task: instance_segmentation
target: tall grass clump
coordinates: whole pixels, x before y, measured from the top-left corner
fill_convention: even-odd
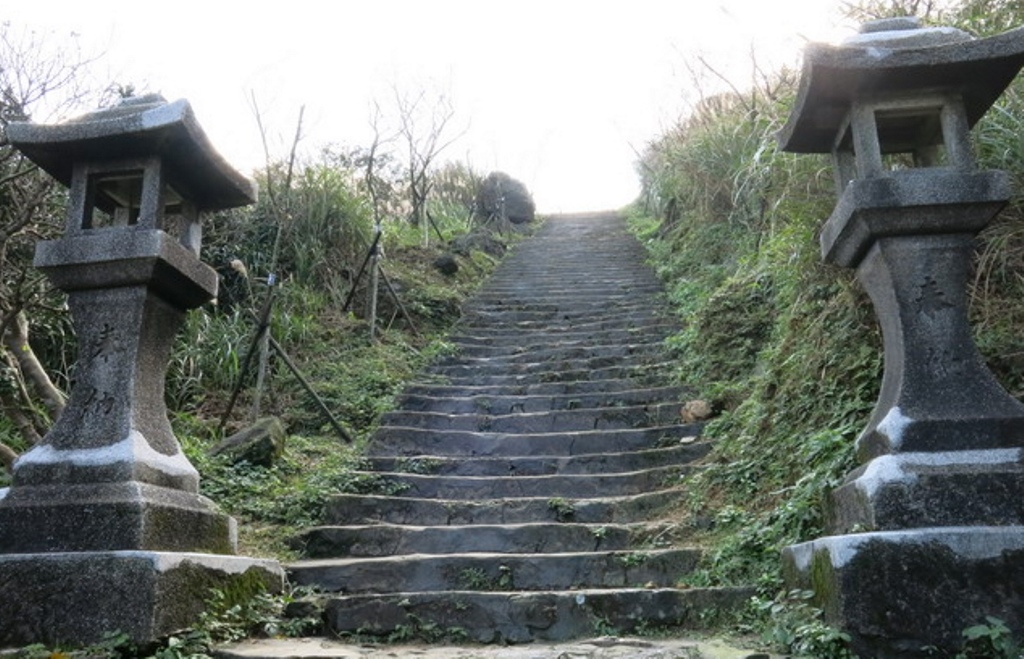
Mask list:
[[[711,553],[694,581],[701,584],[759,583],[776,586],[779,547],[820,531],[820,494],[852,466],[852,443],[860,416],[869,411],[877,390],[880,365],[875,331],[863,296],[847,274],[820,262],[815,232],[835,201],[828,161],[779,152],[775,139],[794,91],[792,76],[782,76],[770,93],[754,92],[748,99],[734,96],[707,103],[692,117],[650,147],[641,165],[647,210],[660,215],[661,222],[636,222],[681,314],[685,329],[670,340],[678,358],[678,378],[701,387],[721,414],[706,432],[719,441],[708,468],[697,479],[686,515],[710,531]]]

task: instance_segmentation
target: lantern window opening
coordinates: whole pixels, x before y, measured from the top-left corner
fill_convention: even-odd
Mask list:
[[[946,153],[941,120],[942,107],[923,107],[895,108],[880,108],[875,111],[875,120],[882,159],[883,169],[890,172],[914,168],[946,167],[949,163]]]
[[[143,191],[144,169],[96,173],[88,176],[86,203],[82,220],[82,229],[100,229],[114,227],[135,226],[139,221]]]
[[[883,177],[911,169],[950,168],[971,171],[975,166],[968,122],[962,98],[957,94],[862,101],[855,103],[839,126],[832,151],[837,191],[840,195],[853,178]]]
[[[842,194],[848,184],[857,177],[856,160],[851,123],[851,118],[848,114],[841,124],[838,133],[837,139],[832,151],[834,167],[834,175],[838,195]]]

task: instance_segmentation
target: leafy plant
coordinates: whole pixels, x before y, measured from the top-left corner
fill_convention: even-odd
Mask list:
[[[556,497],[548,500],[547,504],[549,509],[554,513],[555,519],[559,522],[566,522],[571,521],[575,514],[576,510],[574,504],[566,499],[561,497]]]
[[[988,659],[1018,659],[1021,655],[1022,648],[1015,642],[1011,631],[1003,620],[992,616],[986,616],[986,622],[971,626],[963,631],[964,645],[961,652],[956,655],[957,659],[983,658]]]
[[[808,604],[814,593],[808,591],[794,590],[782,593],[771,600],[755,598],[752,604],[760,613],[766,616],[767,622],[763,636],[766,643],[779,651],[823,659],[855,659],[848,647],[849,635],[826,624],[821,619],[821,611]]]

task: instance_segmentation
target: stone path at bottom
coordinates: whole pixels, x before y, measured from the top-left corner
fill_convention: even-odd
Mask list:
[[[719,640],[653,639],[639,638],[599,637],[601,638],[554,643],[532,643],[528,645],[471,647],[452,646],[436,647],[417,645],[362,646],[315,639],[252,641],[220,649],[215,655],[220,659],[376,659],[399,658],[422,659],[778,659],[779,656],[738,648]]]
[[[419,649],[411,650],[348,648],[351,653],[308,656],[539,657],[697,657],[697,646],[685,640],[664,648],[649,640],[604,645],[590,641],[573,650],[541,646],[610,634],[645,636],[702,629],[708,619],[745,605],[753,590],[688,588],[679,584],[702,556],[665,510],[685,497],[688,478],[711,447],[683,405],[693,393],[671,383],[672,361],[663,340],[679,327],[667,309],[661,284],[645,263],[646,253],[617,214],[550,217],[535,235],[517,246],[467,305],[452,338],[456,352],[431,366],[418,383],[409,387],[369,443],[365,481],[376,486],[371,494],[339,494],[329,502],[323,525],[306,530],[297,541],[306,558],[286,567],[292,584],[319,588],[325,638],[402,640],[424,637],[516,647]]]

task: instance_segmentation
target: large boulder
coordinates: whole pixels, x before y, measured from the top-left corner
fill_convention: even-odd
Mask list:
[[[476,217],[485,223],[495,219],[499,221],[506,219],[514,224],[523,224],[531,222],[535,215],[535,204],[529,191],[523,183],[502,172],[492,172],[483,181],[478,192],[476,202]]]

